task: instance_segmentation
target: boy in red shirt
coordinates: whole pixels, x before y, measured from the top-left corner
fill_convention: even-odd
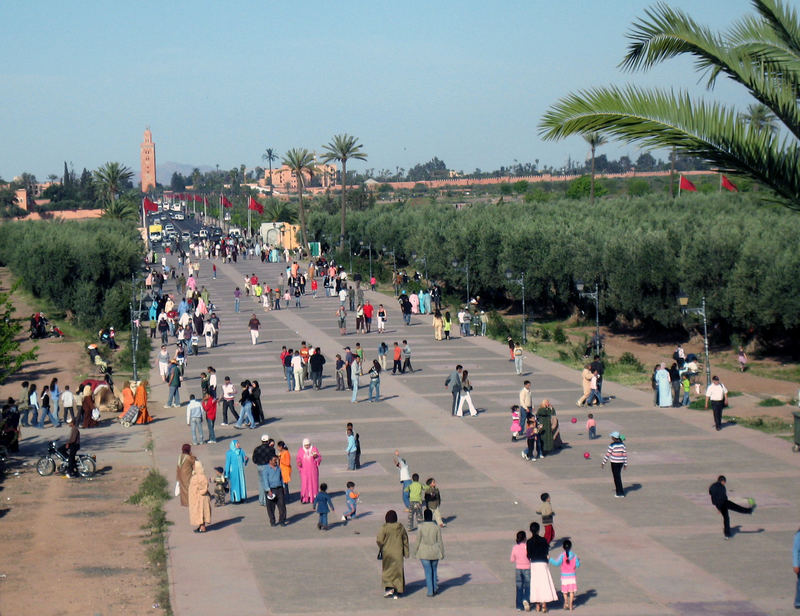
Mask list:
[[[393,357],[393,367],[392,374],[394,375],[398,371],[402,372],[402,365],[401,361],[402,353],[402,349],[395,340],[394,344]]]

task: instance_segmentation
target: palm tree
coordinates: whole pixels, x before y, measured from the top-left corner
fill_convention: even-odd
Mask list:
[[[681,55],[693,56],[699,69],[706,74],[709,89],[722,74],[746,89],[756,101],[772,112],[785,128],[785,135],[741,122],[735,109],[722,103],[693,100],[688,93],[657,89],[647,89],[632,85],[623,88],[612,86],[579,91],[560,100],[548,110],[540,122],[540,133],[546,141],[596,131],[651,148],[675,148],[680,154],[704,159],[722,171],[747,176],[771,188],[780,202],[792,209],[800,209],[800,111],[797,100],[800,95],[800,23],[796,10],[780,0],[751,0],[758,14],[740,19],[726,32],[718,34],[699,24],[684,12],[659,3],[633,24],[628,35],[631,41],[621,67],[631,70],[649,68],[666,59]]]
[[[104,209],[103,213],[103,217],[127,222],[136,222],[141,223],[138,205],[126,196],[108,203]]]
[[[113,205],[122,185],[129,181],[133,178],[133,173],[128,167],[116,162],[108,162],[93,172],[94,182],[98,188],[101,194],[107,197],[109,203]]]
[[[590,201],[593,206],[595,197],[595,160],[596,148],[606,144],[608,140],[602,134],[596,131],[592,131],[583,135],[584,140],[591,146],[591,174],[590,197]]]
[[[766,105],[760,104],[752,104],[748,105],[747,112],[740,114],[741,120],[758,130],[763,131],[765,130],[771,133],[777,132],[778,128],[776,124],[777,118]]]
[[[363,146],[358,142],[358,138],[348,135],[347,133],[333,136],[333,140],[322,148],[327,151],[322,157],[323,162],[329,162],[332,160],[340,161],[342,168],[341,212],[340,231],[340,250],[344,250],[344,241],[346,225],[346,190],[347,186],[346,167],[348,159],[367,160],[367,155],[361,149]]]
[[[268,221],[275,222],[283,222],[294,223],[296,218],[295,212],[293,210],[287,203],[274,199],[270,199],[264,206],[264,216]]]
[[[269,170],[269,177],[270,193],[271,195],[273,190],[272,173],[272,162],[277,161],[278,157],[272,148],[267,148],[265,152],[261,157],[268,162]]]
[[[288,167],[292,172],[296,179],[299,204],[298,208],[300,220],[303,249],[307,252],[309,248],[307,236],[305,211],[303,199],[303,190],[306,179],[305,174],[308,174],[308,180],[310,181],[316,169],[313,153],[304,148],[292,148],[286,152],[283,158],[282,163]]]

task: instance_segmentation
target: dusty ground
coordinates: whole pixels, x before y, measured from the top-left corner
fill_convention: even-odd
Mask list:
[[[151,433],[148,426],[135,426],[127,431],[106,417],[101,428],[82,431],[82,451],[97,454],[98,474],[92,479],[69,480],[61,476],[40,477],[33,466],[49,440],[67,438],[66,428],[23,429],[20,453],[13,454],[8,471],[0,481],[0,545],[6,557],[0,569],[0,615],[24,614],[92,616],[97,615],[159,613],[152,608],[156,590],[156,581],[149,571],[141,527],[146,523],[146,509],[124,503],[151,468],[151,453],[144,450]],[[30,363],[0,388],[0,397],[18,396],[21,382],[29,379],[42,386],[57,375],[60,384],[74,387],[81,375],[89,370],[89,364],[79,343],[66,340],[47,339],[39,342],[39,360]],[[19,317],[28,317],[35,309],[18,298],[13,298]],[[0,269],[0,289],[9,290],[8,272]]]
[[[719,351],[712,349],[711,356],[712,373],[718,375],[729,391],[742,392],[743,396],[737,396],[729,399],[731,406],[726,412],[734,415],[747,417],[764,415],[792,419],[792,412],[799,409],[789,405],[770,407],[758,406],[759,401],[769,397],[773,397],[788,401],[797,397],[799,384],[788,381],[761,377],[748,372],[726,369],[719,366],[720,360],[736,366],[736,353],[732,350]],[[649,374],[655,364],[663,361],[670,365],[677,344],[669,342],[651,342],[643,343],[634,336],[615,333],[601,327],[607,355],[618,358],[625,352],[632,352],[649,370],[640,387],[645,390],[650,390]],[[704,356],[702,337],[696,337],[683,345],[686,353],[696,353],[700,359]],[[757,362],[764,364],[777,364],[774,360],[764,359]],[[590,336],[594,329],[590,327],[579,330]],[[705,382],[704,372],[701,381]],[[692,391],[692,400],[696,397]],[[701,390],[704,395],[704,386]]]

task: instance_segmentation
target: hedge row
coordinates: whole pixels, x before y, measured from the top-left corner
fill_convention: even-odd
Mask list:
[[[79,222],[45,221],[28,221],[0,224],[0,264],[7,266],[22,280],[22,284],[36,296],[49,299],[58,309],[72,311],[79,326],[91,328],[113,325],[119,328],[125,327],[129,319],[130,279],[142,263],[144,248],[140,237],[134,227],[112,220],[101,219]]]
[[[712,327],[716,334],[759,335],[765,339],[800,334],[800,293],[796,292],[800,263],[800,220],[794,212],[758,201],[758,195],[726,194],[688,195],[676,200],[660,197],[599,199],[593,207],[588,201],[560,200],[543,203],[477,203],[459,209],[441,204],[379,204],[367,210],[349,213],[347,223],[353,243],[372,241],[374,247],[397,251],[398,263],[422,270],[421,261],[411,262],[411,252],[426,256],[429,273],[457,291],[465,288],[465,272],[450,265],[454,257],[463,265],[469,260],[471,294],[497,299],[504,297],[521,298],[520,285],[505,278],[506,269],[525,274],[527,303],[538,314],[568,314],[578,304],[591,314],[592,304],[580,298],[574,288],[577,279],[600,284],[602,318],[606,323],[619,317],[648,326],[675,327],[683,320],[675,299],[681,289],[690,295],[692,305],[698,305],[705,294]],[[338,235],[338,217],[313,210],[309,220],[310,236]]]

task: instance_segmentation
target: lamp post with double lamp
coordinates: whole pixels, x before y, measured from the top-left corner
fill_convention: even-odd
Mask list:
[[[681,292],[678,298],[679,305],[683,314],[697,314],[702,316],[704,331],[704,345],[705,361],[706,383],[707,388],[711,383],[711,374],[709,352],[709,344],[707,324],[706,301],[705,295],[702,298],[701,307],[688,307],[689,296],[685,292]]]
[[[525,277],[523,272],[519,278],[514,279],[514,273],[510,270],[506,270],[505,275],[507,279],[521,285],[522,297],[522,320],[521,341],[523,345],[526,343],[526,320],[525,297]]]
[[[469,273],[469,261],[467,256],[465,259],[465,265],[461,266],[458,259],[453,259],[451,263],[452,267],[457,270],[465,272],[466,276],[466,282],[467,304],[469,307],[470,296]]]
[[[370,282],[372,278],[372,254],[371,241],[369,241],[367,247],[368,245],[369,261],[369,272]],[[363,249],[364,245],[364,241],[360,239],[359,244],[362,249]]]
[[[575,284],[577,291],[582,298],[587,298],[591,299],[595,302],[596,312],[596,317],[595,348],[595,355],[600,355],[600,343],[599,320],[599,287],[598,283],[595,283],[595,288],[594,292],[584,292],[585,284],[582,280],[578,279]]]
[[[398,295],[398,286],[396,280],[397,276],[396,259],[395,251],[394,247],[390,252],[385,245],[382,248],[382,252],[384,255],[391,254],[393,258],[393,265],[392,284],[394,288],[396,298]]]
[[[426,281],[428,280],[427,269],[427,256],[423,256],[419,258],[423,261],[424,267],[424,277]],[[418,256],[416,252],[412,252],[411,255],[412,260],[417,260]]]

